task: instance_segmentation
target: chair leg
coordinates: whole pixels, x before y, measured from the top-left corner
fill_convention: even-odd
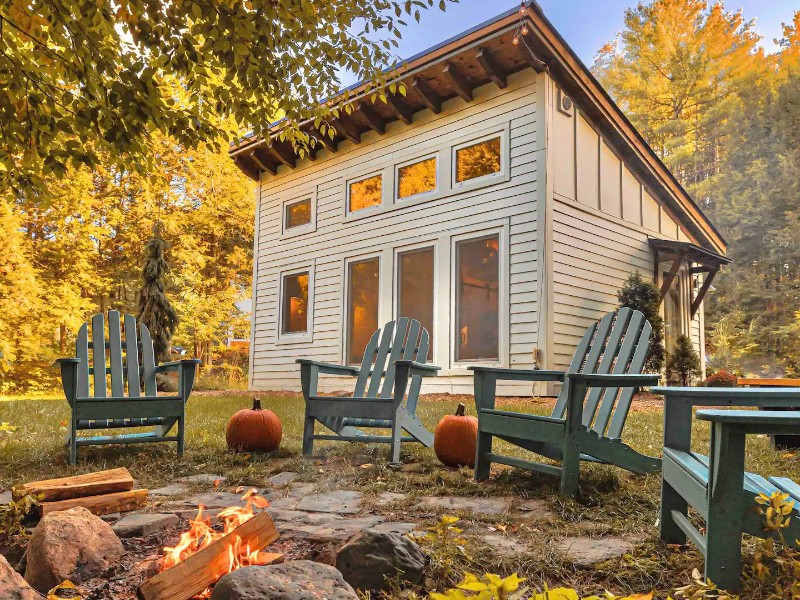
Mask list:
[[[313,451],[315,419],[309,415],[308,411],[306,409],[304,424],[302,447],[302,454],[305,456],[312,456]]]
[[[561,479],[560,486],[560,496],[574,499],[577,495],[579,483],[580,467],[580,452],[578,446],[569,435],[565,437],[565,442],[563,450]]]
[[[491,462],[488,456],[492,450],[492,435],[487,433],[483,433],[479,431],[477,438],[476,453],[475,480],[482,481],[489,478]]]
[[[402,421],[399,415],[396,414],[392,424],[391,456],[391,463],[400,463],[400,457],[402,433]]]
[[[178,433],[177,450],[177,454],[180,458],[183,456],[185,447],[185,416],[182,416],[178,421]]]
[[[660,533],[660,537],[665,543],[685,545],[687,539],[686,534],[675,522],[672,516],[672,511],[677,511],[684,515],[688,515],[688,504],[678,492],[662,478],[660,510],[659,523]]]
[[[77,424],[73,416],[71,420],[70,428],[69,441],[69,465],[77,465]]]

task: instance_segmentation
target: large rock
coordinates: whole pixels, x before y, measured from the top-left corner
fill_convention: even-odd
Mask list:
[[[120,558],[125,551],[120,540],[107,523],[84,508],[77,507],[68,510],[50,513],[42,519],[32,534],[28,548],[25,578],[32,587],[41,592],[46,592],[65,580],[70,580],[75,583],[100,575]]]
[[[427,562],[427,557],[416,543],[396,533],[367,530],[355,536],[337,551],[335,565],[347,582],[357,589],[372,590],[385,590],[390,588],[390,579],[397,579],[414,584],[421,582]]]
[[[358,597],[350,585],[343,579],[342,574],[333,567],[312,561],[300,560],[277,565],[244,567],[224,576],[215,586],[210,600],[358,600]]]
[[[2,555],[0,555],[0,597],[4,600],[41,600],[41,596],[34,591],[27,583],[22,576],[13,569]]]

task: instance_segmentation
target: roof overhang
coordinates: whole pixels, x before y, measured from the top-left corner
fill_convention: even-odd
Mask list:
[[[318,142],[306,159],[316,160],[316,149],[323,148],[335,153],[344,140],[359,144],[366,131],[385,132],[387,123],[398,120],[410,125],[416,112],[427,109],[439,113],[443,101],[459,96],[470,102],[474,88],[491,83],[503,89],[509,74],[528,68],[541,72],[546,70],[604,136],[606,140],[663,204],[666,210],[699,245],[721,255],[727,250],[725,240],[681,185],[548,20],[535,2],[528,1],[523,12],[518,9],[508,11],[411,58],[393,71],[389,81],[405,84],[407,95],[387,95],[387,102],[371,102],[369,83],[359,83],[348,89],[353,108],[351,112],[342,111],[339,118],[330,121],[337,133],[333,139],[321,134],[310,120],[300,127]],[[277,135],[285,124],[280,121],[270,126],[270,139],[247,137],[232,145],[229,153],[241,170],[253,179],[258,179],[262,170],[276,174],[280,166],[294,168],[300,159],[289,142],[279,140]],[[513,44],[514,37],[524,21],[529,32]]]

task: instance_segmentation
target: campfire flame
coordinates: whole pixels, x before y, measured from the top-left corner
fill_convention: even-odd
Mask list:
[[[262,509],[269,506],[268,500],[257,494],[255,489],[250,489],[241,498],[247,502],[244,507],[227,507],[216,516],[223,526],[220,532],[211,526],[211,518],[203,516],[204,506],[200,504],[196,517],[189,522],[189,529],[181,534],[179,541],[174,547],[164,547],[164,556],[159,566],[161,573],[174,566],[218,540],[230,535],[230,543],[228,547],[229,565],[223,575],[242,567],[260,564],[259,559],[259,549],[251,550],[249,544],[242,546],[242,539],[232,531],[255,516],[254,508]],[[212,588],[207,588],[198,598],[209,598]]]

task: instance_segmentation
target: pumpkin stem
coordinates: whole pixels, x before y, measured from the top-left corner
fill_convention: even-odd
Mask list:
[[[464,416],[465,414],[465,406],[463,403],[459,403],[456,410],[455,415],[458,416]]]
[[[252,410],[258,411],[262,409],[260,401],[260,399],[254,396],[253,401],[253,406]]]

